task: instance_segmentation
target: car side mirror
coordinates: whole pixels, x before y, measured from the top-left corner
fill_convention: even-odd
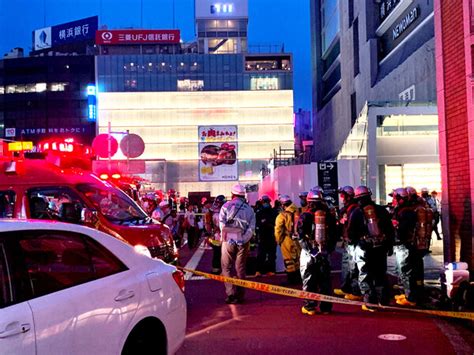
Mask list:
[[[83,208],[81,212],[81,222],[87,225],[93,225],[98,221],[97,212],[96,210],[88,208]]]

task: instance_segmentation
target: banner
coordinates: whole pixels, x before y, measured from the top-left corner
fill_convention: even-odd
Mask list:
[[[238,180],[238,164],[237,155],[238,151],[237,136],[237,126],[198,126],[199,152],[200,156],[199,165],[199,181],[234,181]]]

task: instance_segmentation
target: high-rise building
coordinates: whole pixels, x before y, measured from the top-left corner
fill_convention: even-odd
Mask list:
[[[196,14],[197,46],[183,44],[180,51],[170,53],[169,48],[180,43],[179,30],[116,30],[98,31],[97,42],[101,54],[96,57],[98,96],[98,124],[100,134],[108,131],[109,121],[113,132],[128,132],[140,135],[145,143],[145,151],[137,160],[144,162],[141,174],[157,188],[166,189],[172,188],[184,194],[189,192],[210,191],[212,195],[229,194],[231,186],[237,182],[249,185],[256,185],[274,150],[279,148],[294,149],[293,124],[293,83],[292,56],[288,53],[257,53],[248,51],[247,38],[248,5],[246,0],[227,2],[223,1],[195,0]],[[119,153],[113,159],[125,159]],[[131,46],[136,52],[130,53]]]
[[[385,201],[392,188],[402,185],[410,185],[420,188],[426,185],[433,189],[440,189],[440,172],[438,152],[438,134],[436,98],[436,82],[434,52],[434,38],[433,0],[387,0],[373,1],[351,0],[311,0],[312,65],[313,72],[314,147],[316,160],[343,158],[360,159],[362,167],[362,183],[367,183],[379,200]]]

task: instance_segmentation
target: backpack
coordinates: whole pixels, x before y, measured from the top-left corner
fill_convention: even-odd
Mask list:
[[[432,208],[426,208],[422,206],[418,206],[415,210],[417,219],[414,236],[414,244],[417,250],[425,250],[429,249],[430,244],[431,240],[431,236],[433,229],[433,222],[434,214]]]

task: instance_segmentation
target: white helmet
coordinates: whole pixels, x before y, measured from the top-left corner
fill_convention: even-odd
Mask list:
[[[313,189],[311,190],[310,190],[307,196],[307,200],[308,202],[317,201],[321,201],[323,200],[323,196],[321,191]]]
[[[291,202],[291,200],[290,196],[286,195],[282,195],[279,197],[279,201],[283,204],[290,202]]]
[[[232,187],[231,192],[233,195],[240,196],[245,196],[246,192],[245,187],[239,184],[237,184]]]

